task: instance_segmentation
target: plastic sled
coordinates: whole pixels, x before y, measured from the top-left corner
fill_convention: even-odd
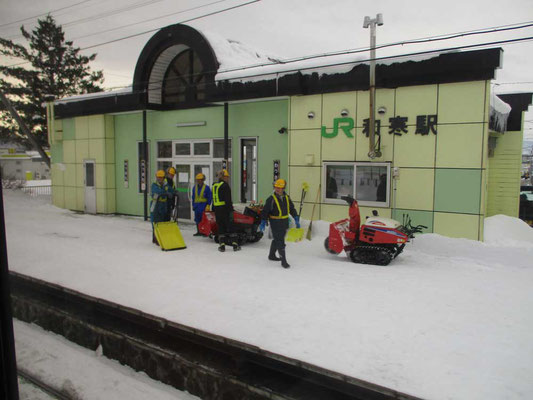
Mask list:
[[[285,241],[290,242],[297,242],[303,240],[304,234],[304,229],[302,228],[290,228],[287,233]]]
[[[176,222],[172,221],[168,222],[159,222],[154,224],[154,231],[157,239],[163,251],[175,250],[187,248],[178,226]]]

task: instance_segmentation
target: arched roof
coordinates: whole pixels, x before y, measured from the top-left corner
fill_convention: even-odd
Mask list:
[[[214,84],[214,78],[219,67],[215,53],[207,40],[200,32],[186,25],[176,24],[161,29],[147,42],[138,59],[134,73],[133,86],[134,93],[143,93],[144,103],[161,104],[163,83],[166,71],[176,56],[185,50],[192,49],[200,59],[204,74],[206,85]]]

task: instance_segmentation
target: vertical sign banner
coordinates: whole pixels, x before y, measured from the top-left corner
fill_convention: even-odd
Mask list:
[[[141,164],[140,166],[141,172],[140,176],[141,182],[141,190],[144,192],[146,189],[146,162],[145,160],[141,160]]]
[[[124,160],[124,187],[127,188],[129,187],[129,171],[128,160]]]
[[[280,178],[280,160],[274,160],[273,163],[273,180],[274,182],[278,179]]]

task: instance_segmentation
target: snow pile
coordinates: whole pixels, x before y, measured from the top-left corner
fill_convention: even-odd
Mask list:
[[[511,106],[506,103],[502,100],[493,92],[490,97],[490,118],[489,127],[493,130],[502,133],[506,132],[507,126],[507,121],[511,111]]]
[[[47,179],[49,180],[31,180],[25,181],[24,187],[44,186],[51,186],[51,180]]]
[[[526,223],[522,220],[504,215],[496,215],[485,219],[484,226],[484,242],[491,245],[513,247],[520,247],[533,248],[533,229]]]

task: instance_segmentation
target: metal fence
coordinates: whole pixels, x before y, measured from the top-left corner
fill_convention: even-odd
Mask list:
[[[25,186],[20,188],[23,192],[28,194],[33,197],[36,196],[51,196],[51,185],[42,185],[37,186]]]

